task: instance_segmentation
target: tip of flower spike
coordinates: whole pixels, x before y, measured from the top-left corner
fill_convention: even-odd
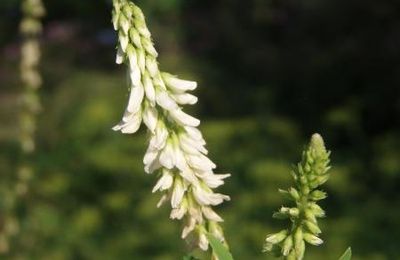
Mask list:
[[[321,135],[317,133],[314,133],[311,138],[310,146],[316,150],[319,151],[326,151],[325,144],[323,139]]]

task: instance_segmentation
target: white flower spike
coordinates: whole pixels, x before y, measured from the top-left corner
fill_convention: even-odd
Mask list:
[[[184,112],[181,106],[197,104],[198,97],[185,92],[197,89],[197,83],[193,81],[182,80],[177,77],[159,70],[157,59],[158,54],[152,42],[151,35],[146,26],[143,14],[139,8],[128,0],[113,0],[113,25],[118,34],[119,43],[117,48],[116,63],[126,65],[128,69],[131,90],[127,106],[122,121],[112,129],[127,134],[133,134],[138,130],[143,122],[149,131],[150,137],[148,148],[143,159],[145,172],[149,174],[155,172],[161,176],[153,189],[153,193],[159,191],[164,193],[156,207],[159,207],[169,200],[172,208],[170,219],[183,219],[185,226],[182,232],[182,238],[187,238],[190,233],[194,238],[187,241],[196,241],[197,247],[203,250],[208,250],[209,244],[206,233],[211,233],[222,242],[226,243],[220,224],[224,220],[211,208],[231,198],[226,195],[215,193],[212,189],[219,187],[230,174],[216,174],[212,171],[217,167],[207,156],[206,144],[201,133],[197,128],[200,124],[200,120]]]

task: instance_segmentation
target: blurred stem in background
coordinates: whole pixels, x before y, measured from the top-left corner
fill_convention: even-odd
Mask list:
[[[37,115],[40,111],[40,99],[38,94],[38,90],[42,84],[42,79],[39,70],[40,59],[41,55],[39,38],[42,32],[41,18],[45,15],[45,10],[41,0],[24,0],[21,5],[22,17],[20,25],[20,32],[22,37],[21,54],[20,70],[23,87],[20,98],[19,131],[19,137],[21,152],[20,162],[15,176],[11,180],[8,194],[3,199],[3,209],[2,224],[0,232],[0,253],[8,253],[10,250],[10,239],[18,235],[19,227],[17,212],[19,198],[23,197],[29,191],[29,181],[33,175],[33,168],[30,161],[35,149],[35,142],[36,120]]]

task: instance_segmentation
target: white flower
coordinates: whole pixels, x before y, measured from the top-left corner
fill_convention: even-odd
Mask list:
[[[187,114],[180,109],[174,109],[176,110],[172,110],[170,114],[173,119],[178,123],[182,125],[190,126],[194,126],[195,127],[199,125],[201,121]]]
[[[169,198],[168,195],[164,194],[161,198],[157,204],[157,208],[161,207]]]
[[[143,87],[141,83],[140,83],[137,85],[132,87],[130,93],[129,101],[128,102],[127,111],[132,113],[136,113],[141,107],[144,95],[144,91]]]
[[[170,89],[174,92],[177,93],[184,93],[185,91],[192,90],[196,89],[197,85],[197,82],[184,80],[179,79],[170,74],[166,73],[162,73],[162,78],[163,76],[164,81],[169,88]]]
[[[146,56],[146,67],[150,75],[150,76],[155,77],[158,73],[159,72],[157,62],[154,58],[150,56]]]
[[[161,165],[168,169],[172,169],[175,165],[175,159],[173,147],[172,143],[167,141],[167,142],[163,150],[161,151],[160,156],[160,161]]]
[[[148,145],[152,147],[152,149],[156,149],[161,150],[165,146],[167,138],[168,138],[168,131],[163,123],[159,120],[156,127],[155,132],[155,133],[151,139],[150,141],[150,145]]]
[[[197,219],[190,217],[189,216],[187,224],[184,226],[181,237],[182,237],[182,239],[186,238],[189,233],[193,231],[196,225],[196,220]]]
[[[214,206],[220,204],[225,200],[230,200],[229,196],[224,195],[222,194],[210,192],[205,190],[199,186],[194,186],[193,189],[193,194],[197,202],[201,205],[212,205]]]
[[[223,178],[224,179],[231,176],[230,174],[215,174],[212,172],[203,172],[203,173],[201,176],[202,180],[211,188],[216,188],[224,184]]]
[[[143,83],[146,96],[146,97],[149,101],[152,106],[155,106],[156,98],[155,90],[152,82],[150,77],[146,72],[143,76]]]
[[[171,172],[165,169],[164,168],[162,177],[160,178],[154,187],[152,191],[153,193],[159,190],[162,191],[167,190],[172,186],[173,182],[173,177]]]
[[[223,219],[214,211],[209,207],[202,207],[202,211],[206,218],[208,218],[210,220],[217,222],[223,222]]]
[[[193,105],[197,103],[198,99],[197,97],[191,94],[185,93],[181,94],[177,94],[173,95],[173,96],[175,100],[178,104],[183,105],[188,104]]]
[[[208,153],[207,149],[204,147],[205,141],[204,143],[202,139],[194,139],[185,134],[180,134],[179,137],[180,145],[183,150],[188,153],[195,155],[199,153],[196,151],[202,152],[200,153],[206,154]]]
[[[187,212],[188,208],[187,209],[187,204],[186,199],[183,199],[183,200],[179,207],[177,208],[172,209],[171,213],[170,214],[170,218],[173,219],[182,219],[183,217]]]
[[[195,140],[204,140],[201,132],[197,128],[189,126],[185,126],[184,129],[185,129],[187,133],[190,137],[191,138]]]
[[[170,96],[167,92],[163,91],[158,91],[156,94],[156,101],[158,105],[167,110],[175,110],[177,109],[177,105],[176,103]]]
[[[209,243],[207,238],[204,232],[200,232],[199,237],[199,246],[202,250],[207,251],[208,249],[208,247]]]
[[[137,55],[134,47],[130,44],[128,44],[126,52],[129,59],[129,63],[131,71],[133,69],[138,69],[137,63],[138,65]]]
[[[120,45],[122,49],[123,52],[126,52],[127,47],[129,43],[129,39],[127,35],[126,35],[122,32],[120,30],[119,35],[119,39]]]
[[[207,172],[208,171],[212,171],[216,166],[209,158],[201,154],[195,155],[194,155],[191,154],[187,156],[189,165],[199,170]]]
[[[122,64],[124,62],[125,58],[125,53],[123,51],[121,46],[119,46],[117,50],[116,61],[117,64]]]
[[[140,70],[143,74],[145,72],[146,64],[146,55],[144,50],[140,49],[138,51],[137,49],[137,53],[138,65]]]
[[[183,198],[185,192],[185,188],[183,183],[179,178],[175,178],[173,190],[172,192],[171,203],[172,208],[178,208]]]
[[[149,106],[148,106],[144,109],[143,116],[143,121],[151,132],[154,133],[157,125],[158,119],[158,113],[156,108]]]
[[[144,157],[143,162],[145,165],[149,165],[153,163],[156,159],[159,154],[159,151],[151,146],[149,146],[146,152]]]
[[[134,114],[133,114],[132,118],[127,122],[122,121],[117,125],[113,127],[113,130],[116,131],[120,131],[125,134],[131,134],[136,132],[140,127],[142,119],[141,113],[139,112]]]

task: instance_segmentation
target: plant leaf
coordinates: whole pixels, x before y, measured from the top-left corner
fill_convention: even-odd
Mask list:
[[[191,255],[187,255],[183,257],[183,260],[199,260],[199,259]]]
[[[340,260],[351,260],[352,256],[352,254],[351,247],[349,247],[345,252],[339,259]]]
[[[227,248],[216,238],[211,234],[207,234],[207,237],[215,255],[217,256],[219,260],[233,260],[233,258],[231,254]]]

